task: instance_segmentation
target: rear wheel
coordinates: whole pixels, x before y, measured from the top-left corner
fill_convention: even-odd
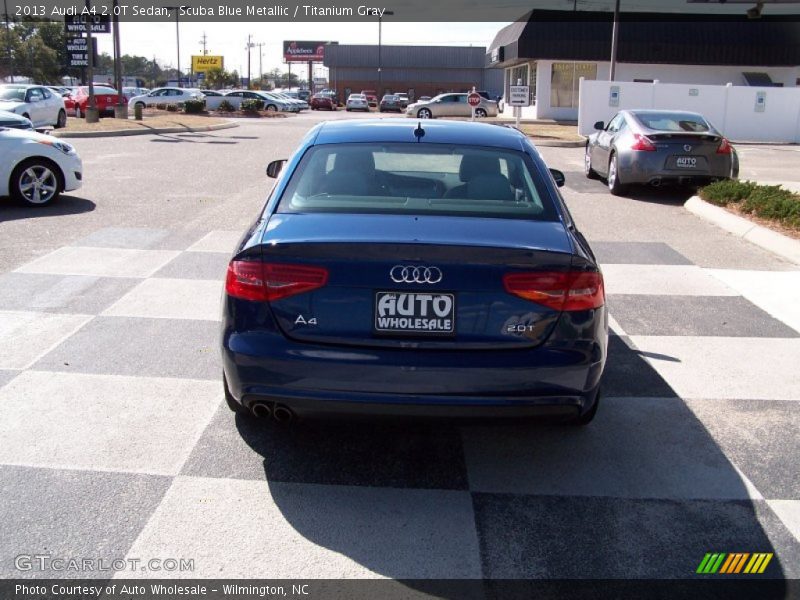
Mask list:
[[[275,105],[271,104],[269,104],[268,106],[267,104],[266,110],[269,112],[273,112],[277,111],[277,107]]]
[[[65,111],[63,109],[59,111],[57,119],[55,126],[56,129],[65,128],[67,121],[67,116]]]
[[[594,418],[597,412],[601,395],[599,385],[594,394],[594,402],[588,410],[581,415],[569,421],[569,424],[575,426],[584,426],[590,423]]]
[[[475,116],[478,118],[485,118],[487,117],[487,113],[485,109],[479,108],[475,110]]]
[[[10,195],[17,201],[32,206],[40,206],[50,203],[59,196],[62,187],[60,171],[54,163],[45,159],[35,158],[24,161],[13,170],[10,180]]]
[[[239,403],[231,394],[228,387],[227,381],[223,372],[223,388],[226,402],[230,410],[235,413],[248,414],[247,411],[242,404]]]
[[[586,177],[590,179],[597,179],[597,173],[593,169],[591,165],[591,157],[590,148],[588,144],[585,149],[584,168],[584,172]]]
[[[623,194],[625,190],[625,186],[619,181],[617,154],[612,154],[609,164],[607,180],[609,190],[611,194],[619,196]]]
[[[425,108],[423,108],[418,111],[417,116],[418,118],[423,119],[428,119],[432,118],[432,113],[429,109]]]
[[[145,103],[141,102],[137,102],[135,106],[141,108],[142,110],[146,107]]]

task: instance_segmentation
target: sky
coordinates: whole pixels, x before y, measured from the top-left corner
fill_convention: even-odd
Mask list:
[[[180,23],[180,40],[181,66],[184,73],[190,66],[190,55],[202,54],[201,37],[206,34],[208,55],[224,55],[226,70],[236,70],[246,75],[248,35],[252,35],[252,43],[263,43],[263,71],[267,72],[276,67],[287,70],[282,58],[283,40],[336,41],[343,44],[378,44],[378,27],[377,22],[371,23],[272,23],[266,22],[236,23],[222,22]],[[429,45],[488,46],[497,31],[509,23],[394,23],[387,19],[382,22],[382,44]],[[162,23],[120,22],[121,53],[156,58],[161,66],[175,66],[177,59],[175,21]],[[112,38],[110,34],[98,34],[99,51],[112,54]],[[254,78],[259,75],[259,48],[252,48],[251,53],[251,71]],[[304,65],[298,65],[297,70],[305,73]]]

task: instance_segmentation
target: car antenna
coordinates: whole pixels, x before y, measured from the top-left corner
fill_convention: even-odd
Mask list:
[[[414,135],[417,139],[418,142],[420,142],[423,136],[424,138],[425,134],[425,130],[421,127],[421,122],[419,122],[417,128],[413,131]]]

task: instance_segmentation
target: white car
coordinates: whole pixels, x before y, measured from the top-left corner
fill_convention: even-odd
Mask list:
[[[149,93],[150,89],[146,88],[132,87],[122,87],[123,95],[127,101],[131,100],[133,97],[145,95]]]
[[[369,107],[367,97],[363,94],[350,94],[346,102],[346,111],[361,110],[369,112]]]
[[[0,87],[0,110],[11,112],[29,119],[35,128],[50,126],[61,128],[67,125],[67,117],[63,98],[45,86],[6,84]]]
[[[176,104],[183,103],[189,100],[203,100],[204,96],[201,90],[194,88],[163,87],[155,89],[146,94],[132,97],[128,103],[129,109],[133,110],[138,104],[143,108],[160,104]]]
[[[10,196],[17,201],[33,206],[45,205],[56,199],[61,192],[79,189],[82,181],[82,162],[73,146],[57,138],[37,132],[4,128],[0,130],[0,155],[3,159],[0,163],[0,196]]]

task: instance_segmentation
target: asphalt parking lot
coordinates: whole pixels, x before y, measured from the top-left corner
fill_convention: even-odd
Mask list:
[[[192,572],[124,571],[124,577],[655,578],[692,578],[706,552],[774,552],[765,578],[800,578],[800,376],[800,268],[705,223],[681,207],[689,194],[675,189],[639,190],[629,199],[610,196],[602,183],[582,177],[582,148],[541,148],[548,163],[566,172],[565,198],[604,267],[612,332],[603,402],[594,423],[585,428],[487,423],[312,423],[289,428],[231,415],[222,397],[218,351],[218,304],[229,252],[263,203],[271,183],[263,171],[270,160],[287,157],[311,125],[322,118],[374,118],[337,112],[241,123],[239,128],[216,132],[73,140],[86,165],[85,186],[49,208],[22,209],[0,199],[0,523],[0,577],[108,577],[108,572],[19,571],[14,557],[30,554],[76,557],[195,559]],[[800,173],[798,148],[742,147],[742,177],[781,182]]]

